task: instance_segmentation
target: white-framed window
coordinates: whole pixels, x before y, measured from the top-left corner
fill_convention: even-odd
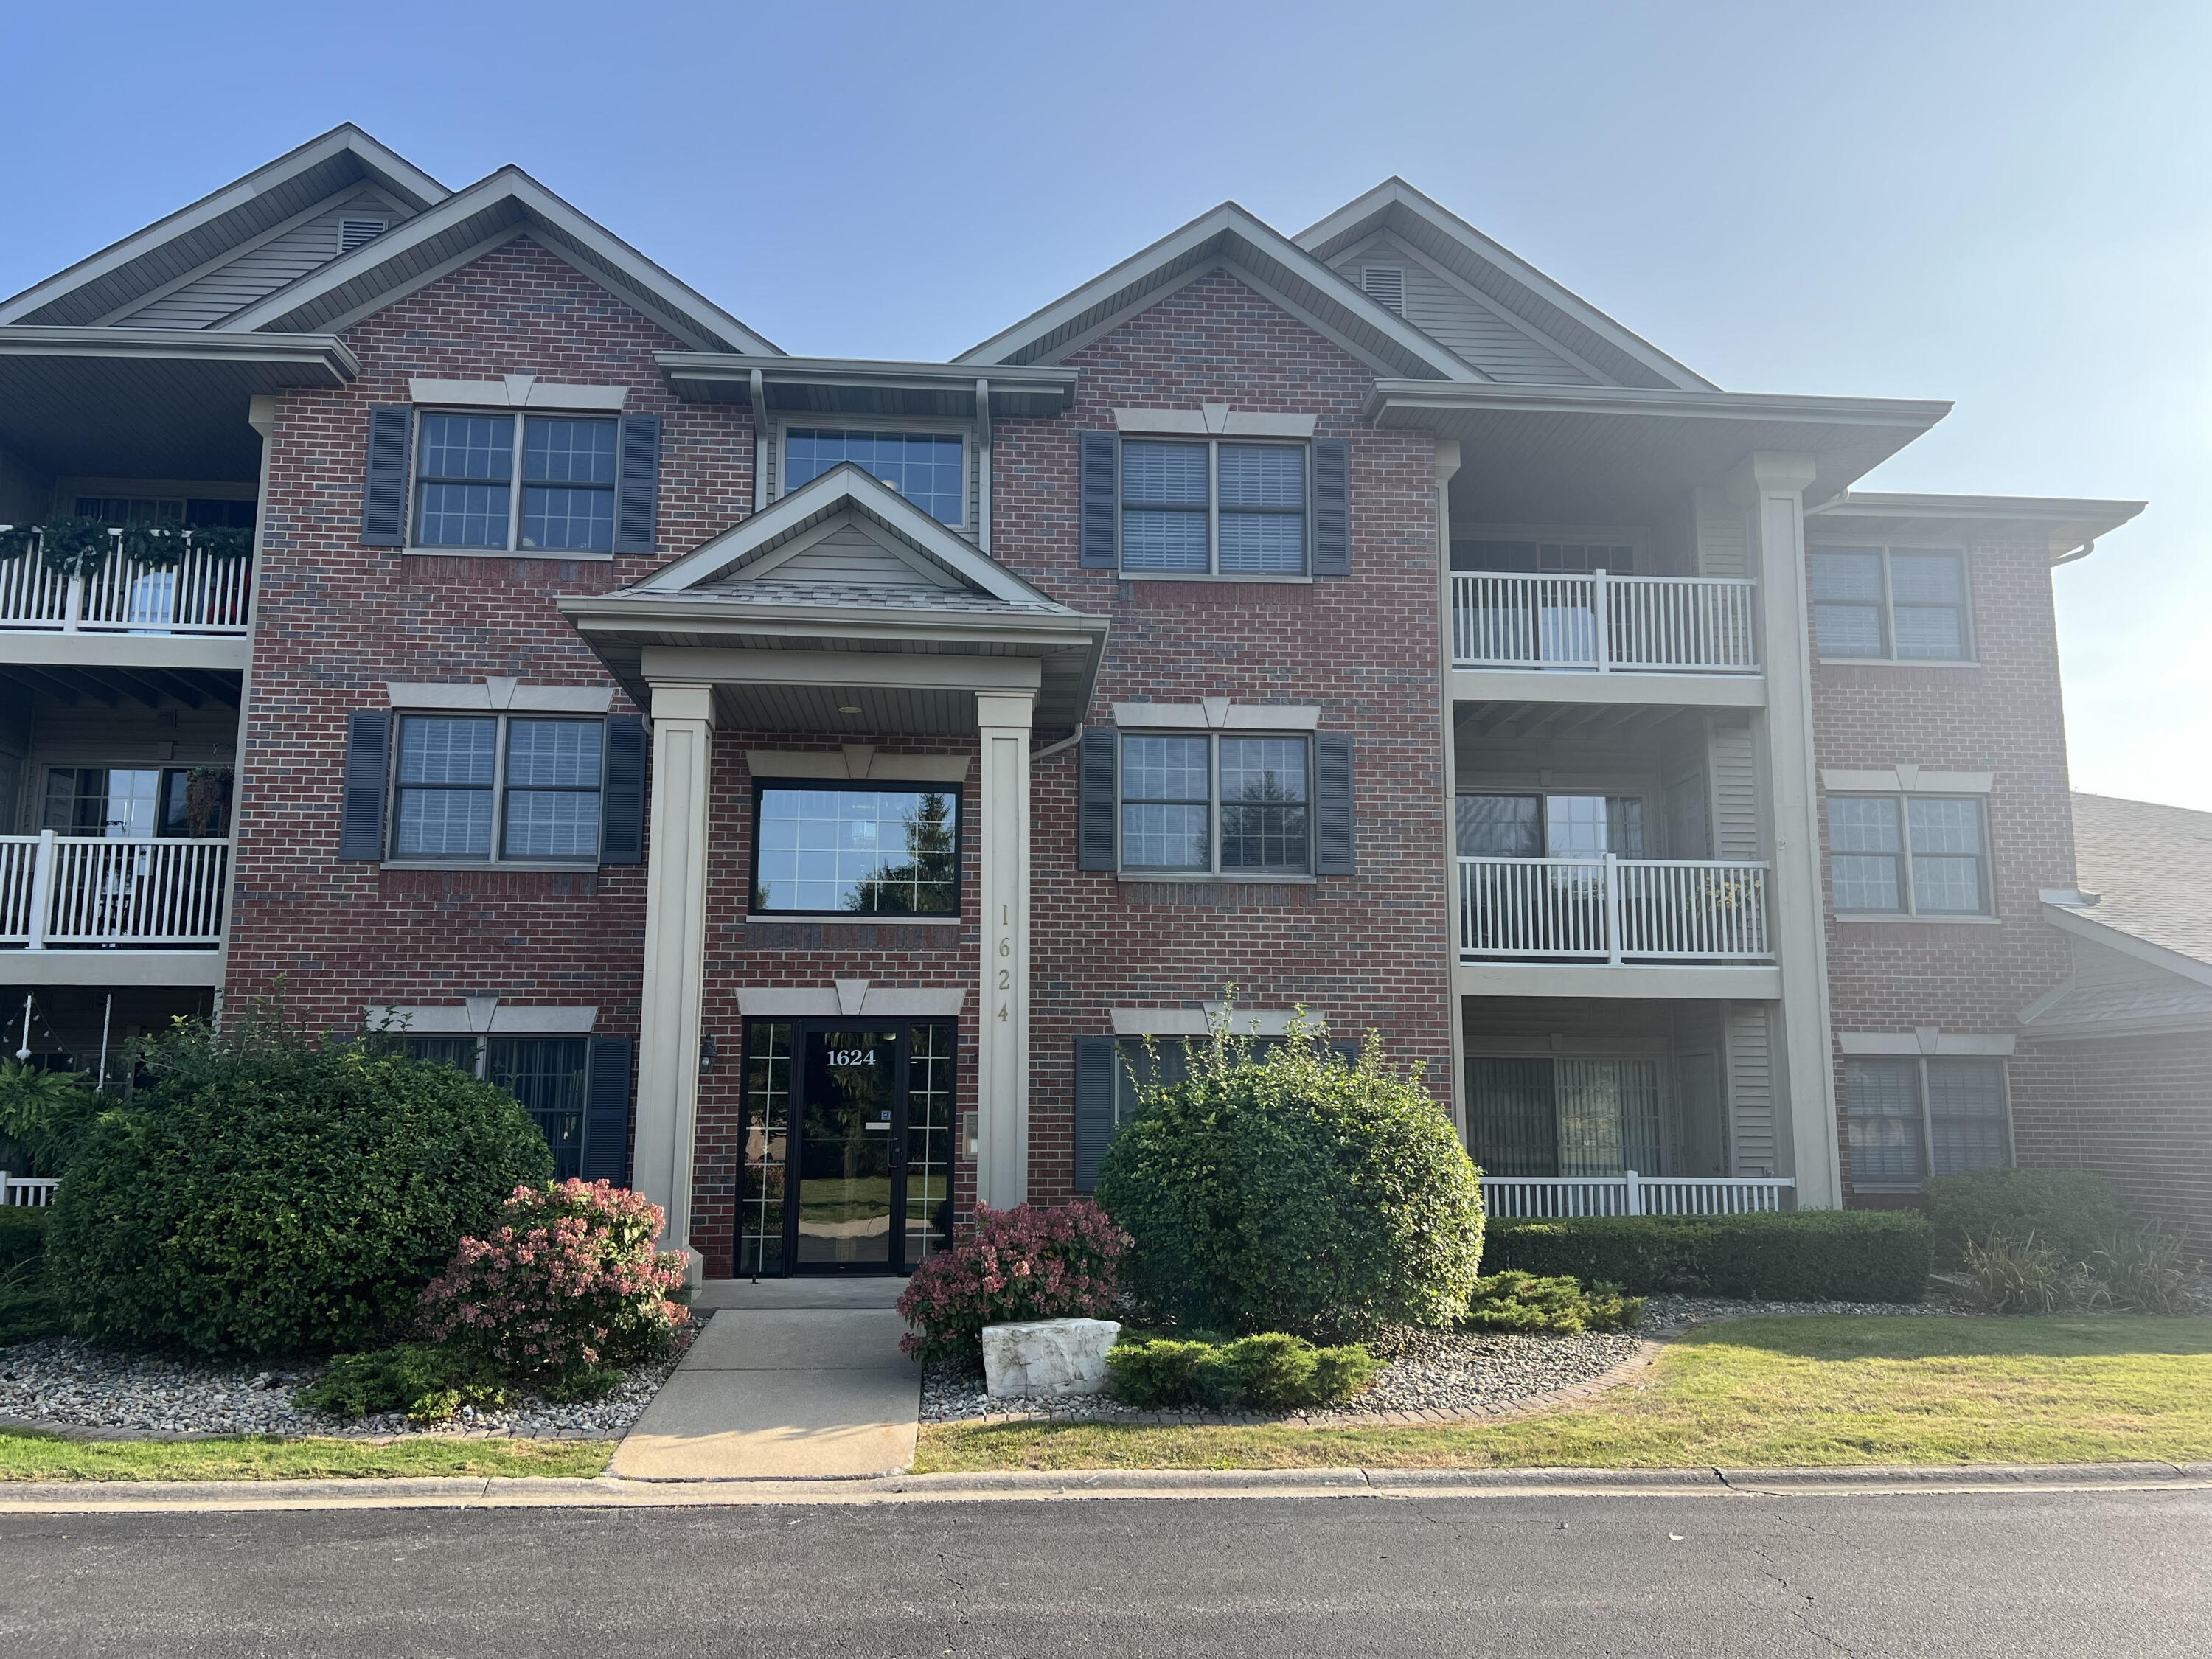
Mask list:
[[[1124,572],[1147,574],[1303,575],[1309,561],[1309,447],[1306,444],[1219,439],[1131,439],[1121,443],[1121,568]]]
[[[1457,572],[1575,575],[1589,574],[1601,569],[1613,576],[1637,574],[1641,537],[1632,532],[1562,528],[1532,527],[1520,532],[1493,533],[1479,530],[1452,541],[1451,568]]]
[[[610,554],[613,548],[618,422],[612,417],[426,409],[417,411],[411,546],[427,550],[566,551]]]
[[[2010,1165],[2012,1152],[2005,1063],[1996,1058],[1849,1058],[1845,1063],[1845,1112],[1852,1182],[1856,1189],[1917,1189],[1926,1177]]]
[[[1964,553],[1957,549],[1821,545],[1808,550],[1817,651],[1823,658],[1880,660],[1971,661],[1973,650]]]
[[[1457,852],[1463,857],[1544,858],[1584,860],[1601,860],[1607,854],[1638,860],[1647,856],[1645,799],[1640,795],[1526,793],[1461,793],[1455,799]]]
[[[1826,799],[1834,908],[1838,914],[1885,915],[1937,917],[1993,915],[1985,805],[1982,798],[1905,794],[1830,794]]]
[[[517,714],[398,714],[388,856],[396,860],[568,863],[596,861],[600,851],[605,747],[605,721]]]
[[[1121,741],[1120,823],[1121,867],[1133,872],[1191,875],[1305,874],[1312,872],[1311,746],[1306,737],[1129,732]]]
[[[794,421],[782,426],[780,446],[783,494],[790,493],[842,463],[852,462],[941,522],[956,529],[967,524],[967,455],[965,434],[944,428],[908,428],[890,423],[856,426]]]

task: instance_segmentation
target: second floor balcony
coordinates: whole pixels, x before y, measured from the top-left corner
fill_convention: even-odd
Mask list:
[[[247,632],[252,580],[252,558],[234,552],[228,541],[213,546],[191,531],[181,532],[164,556],[133,556],[118,530],[110,532],[111,547],[81,574],[64,574],[46,561],[42,532],[32,532],[27,550],[0,560],[0,629],[47,633],[219,636],[242,636]]]
[[[1461,857],[1458,860],[1460,951],[1462,961],[1517,961],[1607,963],[1764,964],[1775,961],[1768,926],[1768,866],[1763,862],[1633,859],[1607,854],[1589,858]]]
[[[1452,574],[1452,653],[1454,668],[1613,673],[1756,676],[1761,669],[1755,623],[1755,583],[1740,578],[1615,575],[1601,569],[1584,574],[1461,570]]]
[[[37,836],[0,836],[0,949],[25,953],[15,959],[18,973],[28,973],[27,957],[51,952],[211,951],[222,942],[225,894],[232,848],[228,839],[65,836],[49,830]]]

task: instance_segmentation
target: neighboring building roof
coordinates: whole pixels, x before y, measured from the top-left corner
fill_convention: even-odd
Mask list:
[[[964,365],[1055,363],[1135,313],[1218,267],[1229,266],[1235,276],[1387,374],[1474,383],[1485,377],[1455,352],[1346,282],[1328,266],[1231,201],[1222,204],[954,360]]]
[[[1848,490],[1808,510],[1807,518],[1820,524],[1864,521],[1879,525],[1881,535],[1905,538],[1978,532],[2016,534],[2025,531],[2047,538],[2053,564],[2067,562],[2092,552],[2095,539],[2133,519],[2144,509],[2145,502],[2087,499],[1906,494]]]
[[[1717,387],[1395,175],[1297,235],[1295,242],[1328,265],[1378,233],[1385,233],[1524,324],[1538,337],[1565,349],[1577,363],[1595,371],[1589,378],[1621,386],[1712,391]]]
[[[2071,913],[2085,921],[2212,968],[2212,812],[2075,792],[2072,797],[2078,884],[2100,896],[2095,907]]]

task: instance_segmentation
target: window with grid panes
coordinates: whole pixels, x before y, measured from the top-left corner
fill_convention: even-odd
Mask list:
[[[957,915],[959,906],[959,793],[957,787],[863,788],[763,781],[757,789],[754,912]]]
[[[1126,734],[1121,740],[1121,868],[1137,872],[1243,874],[1309,873],[1312,866],[1309,740],[1302,737],[1186,736]]]
[[[1808,552],[1818,652],[1825,658],[1954,661],[1968,659],[1972,655],[1964,555],[1957,550],[1899,547],[1815,547]]]
[[[783,443],[783,489],[787,494],[844,462],[854,463],[941,522],[957,526],[964,522],[964,440],[957,433],[857,431],[796,428],[785,430]]]
[[[1994,1058],[1851,1058],[1845,1066],[1845,1114],[1851,1178],[1856,1188],[1917,1188],[1925,1177],[2008,1166],[2012,1159],[2003,1062]]]
[[[391,854],[394,859],[573,861],[596,860],[600,844],[605,726],[602,720],[408,714],[399,717]]]
[[[1929,916],[1987,915],[1991,911],[1984,805],[1981,798],[1831,794],[1827,805],[1833,898],[1837,912]]]
[[[1121,568],[1132,573],[1291,576],[1305,574],[1307,560],[1307,448],[1304,445],[1234,442],[1222,440],[1155,441],[1130,439],[1121,444]]]
[[[534,551],[612,551],[618,424],[612,419],[422,410],[418,419],[415,546]]]
[[[580,1036],[404,1036],[404,1052],[411,1059],[450,1066],[490,1082],[514,1097],[544,1133],[554,1158],[556,1181],[580,1174],[589,1065],[589,1039]]]

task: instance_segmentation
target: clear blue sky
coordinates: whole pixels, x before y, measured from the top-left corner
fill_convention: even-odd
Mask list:
[[[349,118],[453,186],[513,161],[793,352],[940,357],[977,342],[1226,197],[1291,232],[1395,172],[1728,389],[1955,398],[1957,411],[1867,488],[2149,499],[2149,511],[2056,579],[2076,787],[2212,809],[2212,213],[2208,213],[2212,5],[2171,3],[1498,5],[1210,4],[646,6],[549,1],[524,5],[14,5],[0,22],[0,61],[14,68],[0,109],[0,292],[13,292]]]

